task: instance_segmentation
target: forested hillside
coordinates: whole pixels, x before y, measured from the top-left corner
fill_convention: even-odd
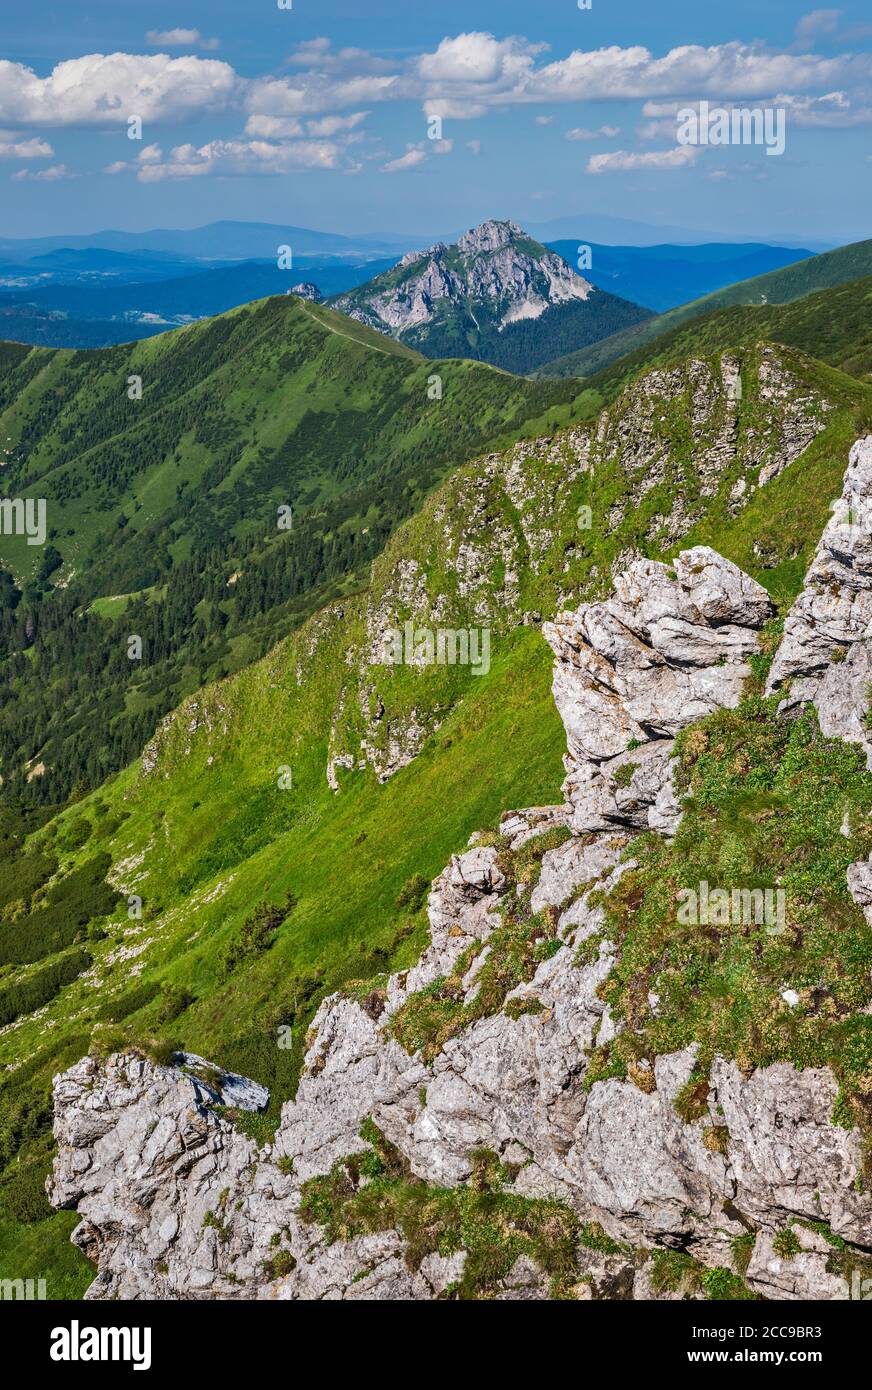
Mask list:
[[[0,439],[5,441],[4,493],[47,500],[48,545],[30,547],[23,536],[0,535],[0,657],[4,678],[0,725],[0,765],[6,794],[59,805],[74,787],[94,786],[135,756],[162,714],[195,689],[259,656],[327,597],[353,589],[398,522],[410,514],[445,473],[487,445],[558,424],[567,418],[576,383],[532,383],[468,362],[435,363],[329,310],[292,297],[275,297],[153,340],[96,352],[53,352],[4,344],[0,377]],[[129,637],[141,637],[141,658],[129,658]]]

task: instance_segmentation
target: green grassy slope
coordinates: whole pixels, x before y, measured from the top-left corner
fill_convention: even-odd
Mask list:
[[[386,471],[397,490],[430,486],[447,467],[569,395],[508,382],[469,362],[446,366],[441,400],[430,399],[427,382],[435,369],[413,350],[325,309],[289,296],[264,300],[146,342],[93,352],[6,349],[0,392],[0,434],[10,452],[2,477],[7,495],[45,497],[54,547],[90,597],[130,591],[158,581],[179,558],[208,546],[275,531],[276,508],[283,503],[295,505],[299,522],[338,497],[372,485]],[[22,537],[1,536],[0,561],[25,580],[42,557]],[[128,377],[141,377],[142,399],[128,399]]]
[[[643,349],[663,335],[702,315],[739,305],[786,304],[816,291],[840,285],[872,274],[872,239],[817,255],[793,265],[735,284],[690,302],[640,324],[632,326],[581,350],[556,359],[539,368],[539,376],[572,376],[589,377],[626,355]]]
[[[706,356],[721,350],[768,340],[795,347],[851,375],[867,381],[872,379],[872,276],[819,291],[786,305],[737,306],[716,311],[676,327],[585,380],[585,388],[591,393],[586,402],[588,409],[597,409],[615,397],[632,377],[650,368],[680,362],[694,355]]]
[[[695,385],[688,375],[682,393],[667,402],[639,391],[617,402],[599,442],[588,426],[516,451],[503,464],[472,462],[453,474],[396,533],[374,565],[367,591],[334,602],[253,666],[192,696],[163,724],[141,760],[53,819],[31,811],[25,848],[13,833],[0,843],[0,1062],[12,1069],[0,1074],[0,1276],[49,1275],[51,1296],[86,1287],[92,1271],[68,1246],[69,1215],[51,1215],[39,1195],[50,1154],[48,1095],[51,1077],[93,1044],[109,1048],[127,1039],[177,1041],[269,1084],[274,1096],[264,1133],[293,1087],[309,1020],[319,999],[333,988],[411,963],[427,936],[419,879],[430,880],[475,829],[491,825],[510,807],[558,800],[564,735],[550,696],[551,660],[534,616],[609,588],[609,566],[631,549],[666,557],[678,547],[650,527],[676,497],[696,499],[703,511],[689,540],[708,540],[764,581],[783,603],[793,595],[840,484],[857,410],[869,409],[870,388],[788,350],[781,359],[796,395],[829,401],[828,424],[805,453],[734,516],[728,503],[737,470],[758,462],[777,410],[755,388],[761,355],[752,348],[741,353],[745,381],[737,439],[743,455],[709,497],[701,494],[698,457],[716,436],[719,416],[695,438],[687,427]],[[369,664],[373,632],[437,603],[446,626],[490,623],[493,667],[479,678],[463,667],[388,668]],[[637,461],[625,467],[610,452],[640,430],[640,410],[655,426],[670,463],[660,484],[637,499]],[[327,759],[371,747],[375,767],[396,741],[409,743],[412,725],[421,727],[418,756],[386,781],[377,782],[370,765],[339,768],[337,793],[326,782]],[[276,903],[281,926],[259,943],[243,930],[260,903]],[[783,536],[784,557],[754,552],[757,539]],[[579,507],[590,506],[596,525],[579,531]],[[576,458],[589,447],[594,467],[580,472]],[[292,1028],[292,1047],[278,1046],[284,1027]]]
[[[412,514],[444,474],[485,447],[558,426],[571,416],[577,383],[532,383],[468,361],[435,363],[357,323],[293,297],[275,297],[146,342],[90,353],[0,348],[0,440],[9,451],[0,478],[6,494],[46,499],[49,546],[30,547],[23,536],[0,536],[0,567],[13,572],[24,599],[0,583],[0,669],[12,695],[0,712],[0,768],[6,789],[59,804],[78,782],[92,787],[135,755],[161,715],[204,682],[245,666],[329,597],[355,590],[398,521]],[[142,638],[143,661],[128,660],[129,635]],[[128,399],[129,377],[142,379],[142,399]],[[292,507],[291,529],[277,526],[282,506]],[[41,778],[26,781],[30,764],[46,768]]]

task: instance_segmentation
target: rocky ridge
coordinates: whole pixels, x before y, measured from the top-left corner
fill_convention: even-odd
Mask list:
[[[319,697],[332,711],[325,777],[337,792],[346,777],[370,770],[382,782],[413,760],[456,702],[467,676],[462,667],[424,668],[385,661],[385,636],[409,623],[430,630],[489,629],[493,651],[512,632],[583,598],[608,597],[614,575],[632,561],[643,538],[668,550],[716,505],[738,516],[757,493],[797,461],[826,424],[833,404],[803,383],[792,356],[768,345],[757,352],[723,355],[645,374],[591,424],[574,426],[554,436],[527,440],[461,468],[425,505],[414,537],[402,530],[373,565],[370,587],[361,600],[341,600],[314,616],[275,663],[277,686],[288,663],[297,690],[342,647],[328,695]],[[220,685],[197,694],[163,722],[142,755],[147,776],[166,776],[173,757],[209,759],[228,736],[227,696]],[[593,557],[588,527],[596,532],[598,553]],[[692,453],[687,457],[686,420],[690,421]]]
[[[555,694],[570,746],[567,805],[506,814],[497,845],[481,836],[436,879],[428,903],[431,943],[414,969],[325,1000],[314,1020],[297,1097],[285,1105],[274,1142],[263,1150],[239,1132],[178,1066],[161,1067],[131,1054],[82,1061],[55,1081],[57,1157],[50,1198],[82,1216],[73,1238],[99,1265],[90,1297],[434,1298],[463,1286],[473,1257],[461,1242],[450,1251],[417,1238],[387,1217],[360,1230],[318,1218],[327,1193],[366,1193],[380,1151],[415,1192],[471,1192],[481,1180],[482,1153],[500,1169],[500,1186],[531,1228],[543,1211],[553,1228],[559,1207],[586,1225],[561,1291],[581,1298],[666,1296],[654,1275],[658,1253],[679,1252],[711,1270],[730,1268],[735,1241],[754,1239],[745,1275],[749,1288],[769,1298],[847,1299],[849,1286],[831,1262],[833,1238],[863,1255],[872,1244],[872,1204],[864,1184],[863,1139],[832,1121],[838,1086],[830,1070],[778,1063],[746,1073],[730,1058],[714,1058],[701,1115],[688,1122],[674,1104],[696,1068],[696,1046],[654,1058],[631,1079],[584,1080],[592,1048],[613,1036],[616,1025],[598,991],[615,963],[617,947],[603,936],[603,897],[627,871],[625,828],[674,829],[678,812],[666,770],[670,741],[686,724],[734,703],[770,607],[765,591],[716,553],[701,547],[682,554],[672,567],[637,561],[616,577],[614,597],[560,617],[547,633],[556,654]],[[817,654],[832,637],[830,609],[815,607],[822,566],[836,541],[826,533],[773,663],[771,683],[786,683],[798,648]],[[829,597],[858,650],[868,641],[857,598],[865,539],[838,546]],[[541,1252],[527,1247],[485,1287],[486,1297],[548,1298],[554,1276]],[[500,956],[518,921],[540,921],[544,952],[534,952],[519,981],[501,984]],[[872,437],[852,449],[847,480],[866,506],[872,499]],[[432,1043],[413,1046],[415,1018],[433,999],[445,1001],[447,1020]],[[631,756],[659,773],[614,778],[620,738],[640,744]],[[855,901],[872,902],[869,867],[863,862],[848,874]],[[788,1258],[778,1235],[790,1220],[798,1249]],[[818,678],[817,657],[795,671],[801,680]],[[819,686],[808,685],[798,698],[813,699]],[[785,718],[795,697],[795,685],[785,695]]]

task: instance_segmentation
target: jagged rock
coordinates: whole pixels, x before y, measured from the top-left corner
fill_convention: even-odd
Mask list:
[[[302,282],[292,286],[288,293],[312,302],[320,302],[323,297],[317,285],[312,282]]]
[[[841,498],[833,504],[833,515],[825,529],[800,594],[787,615],[783,638],[773,661],[767,685],[767,694],[782,690],[789,681],[782,707],[789,708],[810,700],[815,706],[823,734],[861,744],[872,769],[872,744],[865,721],[872,670],[872,649],[869,638],[872,621],[872,435],[857,441],[851,449]]]
[[[636,1251],[658,1245],[685,1250],[704,1266],[731,1266],[733,1238],[755,1228],[758,1237],[747,1277],[751,1287],[772,1298],[843,1297],[819,1237],[797,1223],[826,1221],[835,1236],[861,1249],[872,1246],[872,1203],[862,1184],[863,1141],[832,1120],[838,1088],[831,1071],[774,1064],[745,1075],[731,1058],[714,1058],[703,1115],[687,1123],[675,1102],[700,1063],[696,1044],[642,1062],[630,1078],[584,1082],[592,1049],[621,1027],[599,995],[618,953],[606,934],[602,899],[628,870],[624,835],[586,824],[592,815],[614,825],[674,826],[679,808],[666,796],[668,755],[676,732],[714,709],[736,705],[760,627],[773,611],[764,590],[713,551],[700,547],[681,554],[673,569],[637,559],[616,579],[616,597],[558,620],[547,633],[557,656],[554,694],[568,731],[572,807],[510,812],[502,824],[503,839],[516,849],[558,824],[586,830],[544,853],[528,906],[556,925],[556,949],[486,1012],[449,1035],[430,1058],[408,1054],[393,1035],[398,1012],[418,992],[453,975],[464,956],[460,999],[473,1000],[510,898],[502,849],[475,842],[437,877],[427,904],[432,940],[415,967],[390,977],[379,1010],[339,993],[323,1001],[314,1020],[297,1097],[285,1105],[273,1145],[263,1150],[228,1124],[215,1100],[260,1099],[252,1084],[188,1056],[188,1072],[128,1056],[84,1060],[55,1080],[56,1159],[51,1200],[81,1213],[74,1239],[99,1266],[91,1298],[423,1299],[442,1296],[464,1276],[463,1252],[413,1261],[401,1231],[390,1229],[328,1243],[323,1230],[301,1220],[301,1185],[367,1147],[360,1128],[370,1117],[399,1155],[408,1178],[450,1187],[469,1181],[482,1148],[498,1155],[518,1196],[555,1198]],[[657,1296],[649,1266],[633,1257],[585,1250],[579,1261],[578,1298]],[[490,1291],[499,1301],[548,1298],[550,1282],[526,1256]],[[856,901],[872,900],[872,870],[863,862],[848,871]],[[786,1225],[797,1230],[801,1253],[786,1262],[772,1242]],[[631,776],[616,776],[628,756],[638,763]],[[726,1133],[708,1144],[712,1126]]]
[[[860,861],[849,866],[847,872],[847,880],[849,891],[854,901],[862,908],[867,922],[872,926],[872,861]]]
[[[777,1253],[774,1247],[775,1232],[763,1229],[758,1233],[747,1273],[748,1282],[766,1298],[785,1300],[845,1300],[848,1296],[845,1279],[826,1269],[827,1258],[833,1251],[821,1237],[815,1237],[800,1226],[790,1227],[800,1242],[808,1247],[789,1257]]]
[[[248,1078],[225,1070],[195,1054],[182,1052],[173,1057],[173,1065],[189,1076],[199,1102],[213,1103],[240,1110],[254,1112],[266,1109],[269,1103],[269,1090]]]
[[[561,614],[542,631],[557,656],[552,691],[568,734],[565,792],[573,807],[573,829],[579,832],[629,827],[674,831],[679,813],[671,783],[670,758],[675,734],[720,707],[736,707],[750,669],[746,658],[758,648],[757,631],[775,612],[765,589],[706,546],[680,553],[672,567],[640,558],[615,578],[615,596],[603,602],[583,605],[575,614]]]
[[[407,272],[398,281],[394,272],[376,278],[370,285],[335,298],[333,307],[369,326],[401,337],[410,330],[429,325],[450,309],[468,314],[472,325],[485,314],[496,318],[499,331],[518,321],[540,318],[550,306],[588,299],[596,291],[593,285],[575,272],[560,255],[542,248],[535,254],[526,235],[515,222],[490,220],[462,235],[453,247],[438,242],[425,251],[406,253],[397,268]]]

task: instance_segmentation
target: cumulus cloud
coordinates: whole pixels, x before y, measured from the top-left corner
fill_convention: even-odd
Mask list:
[[[51,158],[54,153],[52,146],[42,139],[34,138],[21,140],[16,138],[8,132],[0,131],[0,158],[19,158],[28,159]]]
[[[586,141],[602,137],[609,138],[614,138],[621,132],[619,127],[604,125],[595,130],[582,127],[578,127],[571,129],[565,133],[565,139],[572,141]]]
[[[519,36],[498,41],[492,34],[484,32],[469,32],[442,40],[435,52],[421,55],[417,61],[417,72],[426,82],[473,83],[491,83],[500,78],[520,74],[528,69],[534,55],[546,49],[546,44],[532,44]]]
[[[141,183],[150,183],[216,175],[230,177],[284,174],[315,169],[335,169],[339,166],[341,151],[337,145],[323,141],[294,141],[281,144],[264,141],[214,140],[197,147],[190,143],[174,147],[168,157],[140,162],[137,177]]]
[[[309,134],[318,137],[332,137],[355,129],[365,120],[369,113],[365,111],[359,111],[343,117],[334,115],[307,121],[307,129]]]
[[[146,35],[147,40],[152,46],[169,47],[190,47],[197,46],[205,50],[213,50],[219,48],[219,40],[212,38],[205,38],[198,29],[182,28],[175,28],[167,31],[151,30]]]
[[[686,167],[693,163],[701,151],[699,147],[685,146],[676,146],[669,150],[638,153],[618,151],[590,156],[587,166],[587,172],[596,175],[608,172],[644,170],[670,170]]]
[[[382,172],[390,174],[401,172],[415,167],[426,161],[426,153],[421,145],[413,145],[408,148],[405,154],[383,165]]]
[[[30,67],[5,60],[0,61],[0,107],[8,124],[45,126],[116,126],[126,123],[128,116],[137,115],[144,121],[167,122],[225,109],[238,98],[242,84],[231,66],[219,60],[186,56],[171,58],[167,54],[137,55],[117,53],[109,55],[90,55],[59,63],[48,77],[40,79]]]
[[[553,124],[555,119],[554,115],[537,115],[535,118],[535,123],[540,126],[549,126]]]
[[[36,171],[32,171],[28,168],[23,168],[15,172],[11,177],[16,181],[53,182],[58,180],[78,177],[63,164],[58,164]]]
[[[255,79],[248,84],[245,99],[246,110],[252,115],[311,115],[384,101],[403,94],[401,79],[396,75],[369,74],[335,77],[319,71],[312,71],[292,77]]]

